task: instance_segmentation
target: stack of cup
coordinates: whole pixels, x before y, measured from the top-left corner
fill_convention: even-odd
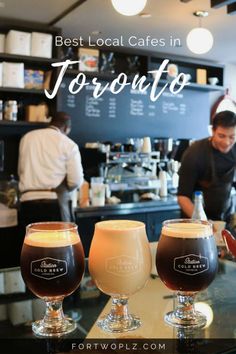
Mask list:
[[[168,193],[167,184],[167,172],[162,170],[159,172],[160,188],[160,197],[167,197]]]
[[[150,137],[145,137],[143,138],[142,153],[150,153],[152,152],[151,141]]]

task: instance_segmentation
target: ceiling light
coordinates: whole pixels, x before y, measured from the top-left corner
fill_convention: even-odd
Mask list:
[[[133,16],[138,14],[143,10],[146,5],[147,0],[111,0],[112,2],[112,4],[116,11],[121,14],[127,16]]]
[[[193,14],[198,17],[199,17],[199,27],[197,27],[193,29],[188,33],[186,41],[187,41],[187,45],[190,50],[191,51],[196,54],[204,54],[211,50],[214,41],[212,33],[207,29],[202,27],[201,26],[201,19],[208,16],[208,12],[204,11],[198,11]]]
[[[208,52],[212,48],[213,44],[213,37],[210,31],[207,29],[199,27],[200,28],[195,28],[190,31],[187,37],[187,45],[190,50],[194,53],[197,54],[204,54]]]

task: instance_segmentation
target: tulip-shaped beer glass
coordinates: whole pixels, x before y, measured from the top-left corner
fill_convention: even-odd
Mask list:
[[[26,284],[31,291],[46,302],[46,312],[43,319],[32,324],[33,331],[36,335],[48,337],[58,337],[70,333],[76,329],[76,323],[72,320],[64,316],[62,308],[62,302],[64,297],[69,295],[74,292],[79,285],[84,272],[84,254],[82,245],[77,231],[77,227],[74,223],[60,222],[44,222],[27,225],[26,234],[21,254],[21,270],[23,278]]]
[[[157,271],[161,279],[168,288],[177,292],[177,299],[178,303],[176,309],[172,312],[167,313],[164,320],[171,325],[181,328],[188,328],[203,327],[206,323],[206,317],[200,312],[194,310],[194,297],[196,293],[207,288],[214,278],[217,271],[218,261],[217,251],[213,234],[212,227],[210,222],[190,219],[179,219],[175,220],[169,220],[164,222],[160,239],[158,243],[156,258]]]
[[[136,221],[126,220],[111,220],[97,223],[95,226],[95,231],[90,249],[89,260],[89,270],[91,275],[99,289],[112,297],[112,305],[111,312],[105,317],[100,319],[97,323],[99,327],[108,332],[123,332],[133,330],[137,328],[141,325],[140,318],[128,313],[128,298],[133,294],[143,288],[150,274],[151,268],[151,256],[144,223]]]

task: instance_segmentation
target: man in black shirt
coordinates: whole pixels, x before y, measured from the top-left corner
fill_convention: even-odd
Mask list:
[[[234,178],[234,174],[236,166],[236,114],[230,111],[224,111],[219,113],[214,117],[212,129],[213,133],[211,137],[194,142],[185,152],[182,159],[179,174],[178,202],[185,216],[191,217],[194,206],[192,200],[194,191],[199,190],[203,190],[204,200],[204,208],[208,218],[214,220],[222,220],[229,221],[229,217],[232,212],[232,206],[230,194]]]

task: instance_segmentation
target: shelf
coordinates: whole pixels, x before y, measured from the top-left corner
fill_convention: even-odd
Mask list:
[[[97,72],[82,72],[78,70],[74,69],[68,69],[65,74],[65,76],[72,76],[76,77],[78,74],[82,73],[86,75],[86,76],[90,78],[97,77],[98,79],[111,81],[115,79],[115,77],[116,79],[118,74],[113,74]]]
[[[189,82],[189,85],[185,86],[184,89],[196,90],[201,91],[224,91],[227,89],[223,86],[217,85],[212,85],[204,84],[206,85],[200,84],[198,84],[193,82]],[[170,83],[168,84],[172,83],[166,80],[159,80],[159,86],[163,86],[167,83]],[[147,81],[152,82],[153,82],[153,80],[152,78],[148,78]]]
[[[190,81],[190,85],[186,86],[187,89],[194,89],[192,90],[196,89],[200,91],[224,91],[227,89],[223,86],[215,85],[206,85],[208,84],[204,85],[195,83],[191,83]]]
[[[179,73],[183,73],[191,75],[191,79],[194,84],[188,88],[193,88],[201,86],[201,90],[210,91],[223,90],[224,78],[224,66],[218,63],[214,62],[205,61],[199,60],[192,58],[173,56],[172,57],[166,56],[170,61],[170,63],[174,63],[177,67]],[[206,81],[211,77],[217,77],[219,81],[219,85],[207,85],[209,84],[203,85],[195,86],[197,81],[197,70],[202,68],[205,72],[204,75],[206,75]],[[156,57],[152,56],[149,60],[149,70],[154,70],[159,67],[163,60],[163,56],[161,57]]]
[[[43,90],[35,89],[16,88],[8,87],[0,87],[0,94],[1,92],[12,93],[32,94],[41,95],[45,95],[44,88]],[[224,86],[214,85],[203,85],[195,83],[190,83],[190,85],[185,86],[184,89],[187,89],[203,91],[225,91],[225,87]],[[89,77],[96,77],[101,80],[106,80],[111,81],[118,77],[117,76],[112,74],[112,75],[107,74],[95,73],[88,73],[84,72],[85,75]],[[166,80],[159,80],[159,86],[163,86],[167,83],[171,83]],[[69,75],[77,75],[79,72],[71,70],[70,69]],[[153,82],[153,79],[147,78],[147,82]],[[128,77],[128,79],[132,80],[132,77]],[[67,73],[64,75],[68,75],[68,71]]]
[[[13,93],[32,94],[41,95],[45,95],[44,90],[45,89],[29,89],[23,88],[7,87],[0,87],[0,94],[1,92],[6,93]]]
[[[95,72],[81,72],[75,69],[68,69],[65,74],[65,76],[76,76],[80,73],[84,73],[87,77],[91,78],[96,77],[101,80],[105,80],[110,81],[116,79],[119,74],[114,74]],[[209,84],[204,85],[190,82],[190,85],[185,86],[184,89],[198,90],[201,91],[225,91],[225,87],[224,86],[214,85],[207,85]],[[163,86],[167,83],[172,83],[168,81],[160,79],[158,84],[159,86]],[[147,76],[147,80],[146,81],[151,83],[155,80],[152,78]],[[128,76],[128,80],[132,81],[133,77],[134,76]]]
[[[117,78],[120,73],[114,74],[106,72],[94,72],[82,71],[84,72],[74,69],[68,69],[65,74],[65,76],[76,76],[81,73],[85,74],[87,77],[92,78],[96,77],[97,78],[101,80],[104,80],[111,81]],[[129,81],[132,81],[135,75],[135,74],[131,76],[130,74],[130,76],[126,74]],[[142,76],[144,75],[140,75],[140,77]],[[147,76],[147,80],[149,79]]]
[[[0,126],[8,126],[13,127],[13,126],[17,127],[22,126],[22,127],[27,126],[32,126],[30,127],[37,126],[41,126],[43,127],[48,125],[50,123],[44,122],[35,122],[19,121],[13,121],[1,120],[0,122]]]
[[[19,62],[25,62],[30,63],[49,64],[60,61],[59,59],[55,58],[47,58],[30,56],[13,54],[1,53],[0,54],[0,60],[7,60]]]

